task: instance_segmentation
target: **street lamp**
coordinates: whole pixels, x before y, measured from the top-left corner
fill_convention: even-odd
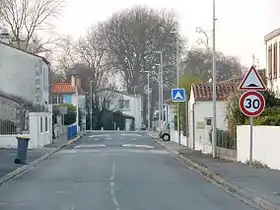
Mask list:
[[[160,118],[160,126],[162,126],[162,120],[163,120],[162,116],[162,112],[163,98],[163,58],[162,51],[156,51],[156,53],[160,55],[160,64],[159,79],[160,89],[159,87],[160,93],[160,102],[159,100],[160,104],[159,106],[160,116],[159,114]]]
[[[213,158],[216,158],[216,147],[217,137],[216,126],[217,128],[216,121],[216,51],[215,34],[216,28],[215,23],[217,19],[216,18],[215,9],[216,11],[215,4],[215,0],[213,0],[213,20],[212,18],[213,24],[213,32],[212,38],[213,44],[212,42],[213,54],[212,52],[213,58],[213,64],[212,69],[213,67],[212,74],[213,86],[212,90],[213,100],[213,134],[212,141],[213,153]]]
[[[179,39],[180,38],[176,37],[176,74],[177,88],[179,88],[179,79],[180,75],[179,70]],[[181,144],[180,123],[180,107],[178,102],[177,104],[177,121],[178,137],[178,143]],[[176,36],[177,32],[178,31],[172,31],[171,34],[175,34]]]
[[[160,112],[161,108],[161,89],[160,74],[160,64],[155,64],[157,67],[158,65],[159,71],[157,75],[158,87],[158,107],[159,113],[158,118],[159,126],[160,128],[161,122],[161,110]]]
[[[203,34],[206,38],[206,43],[205,44],[208,49],[209,49],[209,38],[206,32],[200,27],[196,27],[196,33]]]
[[[136,86],[133,87],[134,99],[134,128],[136,131],[136,90],[135,92]]]
[[[148,71],[144,71],[147,73],[148,85],[148,128],[146,129],[150,130],[150,72]]]

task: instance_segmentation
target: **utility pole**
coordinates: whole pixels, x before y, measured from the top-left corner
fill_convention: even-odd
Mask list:
[[[164,101],[163,92],[163,60],[162,51],[160,54],[160,78],[161,94],[161,102],[160,106],[161,118],[161,127],[163,123],[163,105]]]
[[[90,130],[93,130],[93,82],[94,81],[90,80]]]
[[[179,76],[180,78],[179,71],[179,41],[177,37],[176,42],[176,68],[177,84],[177,88],[179,88]],[[177,121],[178,137],[178,142],[180,146],[181,143],[181,137],[180,120],[180,105],[181,104],[177,103]]]
[[[215,9],[215,0],[213,0],[213,37],[212,36],[213,44],[213,53],[212,51],[213,56],[212,77],[213,85],[212,89],[213,103],[213,121],[212,144],[213,154],[213,158],[216,158],[216,149],[217,135],[216,126],[217,128],[216,121],[216,48],[215,50],[216,41],[215,32],[216,28],[215,24],[216,20]]]
[[[150,130],[150,74],[149,73],[151,72],[147,71],[146,70],[147,74],[148,86],[147,84],[148,88],[148,107],[147,105],[148,111],[148,125],[147,129]]]
[[[135,85],[133,88],[134,92],[134,128],[136,131],[136,94],[135,87],[136,89]]]

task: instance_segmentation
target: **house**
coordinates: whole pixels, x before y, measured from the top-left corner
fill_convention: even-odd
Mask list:
[[[10,45],[0,35],[0,69],[1,73],[0,82],[0,91],[7,95],[9,95],[14,98],[18,98],[28,104],[38,104],[46,107],[49,103],[49,75],[50,63],[45,58],[40,56],[17,48]]]
[[[81,78],[77,76],[73,75],[71,77],[71,82],[67,83],[53,83],[51,86],[51,102],[53,105],[64,104],[71,104],[75,106],[79,105],[78,106],[80,110],[82,121],[82,127],[85,127],[86,119],[86,111],[85,104],[86,98],[85,93],[81,87]]]
[[[270,88],[275,91],[279,90],[280,86],[280,37],[280,28],[277,29],[271,32],[264,37],[266,53],[266,72],[267,84],[268,88]]]
[[[137,95],[130,94],[123,92],[115,90],[109,89],[104,89],[100,91],[99,92],[99,97],[102,98],[107,98],[109,103],[108,104],[109,110],[114,111],[118,111],[122,113],[124,115],[129,117],[133,117],[135,120],[135,129],[137,130],[141,130],[143,112],[141,96]],[[132,122],[132,120],[128,119],[126,121],[126,130],[130,130]]]
[[[188,111],[189,115],[189,143],[191,148],[195,148],[196,150],[200,150],[204,153],[209,154],[212,152],[212,144],[210,140],[210,135],[212,131],[213,108],[212,97],[212,83],[202,83],[198,84],[192,84],[191,88]],[[217,98],[216,103],[217,129],[223,130],[227,130],[226,115],[226,105],[228,96],[237,89],[238,86],[241,81],[241,77],[240,79],[231,80],[217,83]]]

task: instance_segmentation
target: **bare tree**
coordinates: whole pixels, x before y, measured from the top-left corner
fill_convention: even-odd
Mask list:
[[[175,57],[176,51],[176,40],[178,33],[173,35],[173,32],[177,31],[178,25],[175,19],[175,15],[171,12],[163,11],[159,12],[145,7],[135,7],[131,9],[127,9],[115,14],[104,24],[102,36],[105,41],[106,51],[110,57],[112,66],[116,69],[122,72],[125,79],[125,85],[129,93],[133,92],[133,86],[143,87],[147,83],[145,71],[153,71],[155,64],[159,63],[159,56],[155,51],[162,51],[164,59],[164,66],[166,71],[174,70]]]
[[[0,20],[3,24],[8,30],[11,34],[14,41],[15,46],[25,50],[29,50],[31,43],[36,40],[35,34],[40,30],[46,29],[46,26],[49,30],[49,20],[57,16],[61,10],[63,6],[64,0],[0,0]]]
[[[181,50],[182,42],[178,32],[178,25],[175,14],[165,10],[161,11],[157,11],[149,8],[136,6],[130,9],[126,9],[113,15],[109,20],[104,23],[100,36],[105,40],[106,52],[110,60],[109,61],[113,68],[122,73],[124,80],[124,85],[129,93],[133,93],[134,87],[137,85],[136,92],[143,96],[144,110],[143,116],[146,116],[146,96],[145,91],[147,83],[147,75],[146,71],[150,72],[151,79],[156,81],[151,82],[152,93],[152,107],[154,107],[157,101],[158,79],[158,68],[155,64],[160,64],[160,57],[157,51],[161,51],[163,56],[163,73],[164,84],[169,85],[166,89],[170,89],[170,85],[174,84],[176,77],[175,69],[176,53],[176,41],[178,38]]]

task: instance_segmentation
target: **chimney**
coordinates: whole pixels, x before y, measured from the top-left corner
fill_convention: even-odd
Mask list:
[[[10,44],[10,37],[9,33],[7,29],[3,29],[0,34],[0,41],[7,44]]]
[[[81,78],[78,76],[76,76],[76,84],[78,88],[81,88]]]
[[[75,75],[72,75],[71,78],[71,86],[74,87],[76,86],[76,79]]]

